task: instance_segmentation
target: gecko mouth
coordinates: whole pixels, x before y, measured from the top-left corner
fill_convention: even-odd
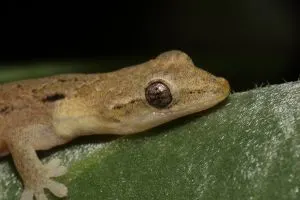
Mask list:
[[[195,95],[195,99],[190,102],[189,105],[183,105],[177,107],[177,109],[175,104],[174,109],[170,109],[169,111],[165,111],[164,115],[165,114],[175,115],[174,116],[174,118],[188,115],[194,113],[198,113],[202,111],[206,110],[218,104],[224,100],[229,96],[230,92],[230,86],[227,80],[223,78],[218,78],[219,84],[216,88],[209,89],[205,91],[205,95],[201,96],[200,98]],[[180,102],[176,103],[180,105]]]

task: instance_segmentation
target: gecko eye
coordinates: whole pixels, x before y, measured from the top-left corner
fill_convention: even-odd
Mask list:
[[[166,84],[165,84],[160,81],[158,81],[151,83],[145,90],[145,95],[147,100],[150,105],[156,108],[160,108],[159,109],[167,107],[171,102],[172,100],[172,96],[170,90]]]

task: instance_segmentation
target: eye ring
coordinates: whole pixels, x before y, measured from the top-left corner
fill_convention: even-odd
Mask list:
[[[161,109],[168,107],[171,103],[173,99],[171,92],[169,88],[166,84],[159,80],[151,83],[145,88],[145,96],[147,101],[151,106],[156,108]]]

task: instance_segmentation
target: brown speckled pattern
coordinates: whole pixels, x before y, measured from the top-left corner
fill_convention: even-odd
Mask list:
[[[38,158],[35,151],[48,149],[65,143],[79,136],[91,134],[134,134],[151,128],[183,116],[210,108],[226,98],[230,92],[229,84],[225,79],[216,77],[209,73],[194,66],[192,60],[184,53],[180,51],[168,51],[149,61],[135,66],[127,67],[110,73],[96,74],[68,74],[8,83],[0,86],[0,156],[9,152],[13,155],[14,162],[23,180],[24,188],[21,200],[32,200],[34,196],[39,200],[45,200],[44,188],[48,188],[55,196],[62,197],[67,195],[67,187],[49,178],[61,175],[67,171],[56,161],[43,165]],[[145,95],[145,88],[152,82],[158,80],[167,85],[172,95],[172,101],[167,107],[158,109],[148,104]]]

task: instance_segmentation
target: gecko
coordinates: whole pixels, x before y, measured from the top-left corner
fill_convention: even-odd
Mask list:
[[[47,200],[45,189],[49,190],[52,194],[58,197],[67,197],[68,189],[64,184],[57,182],[52,178],[64,175],[67,171],[66,167],[62,166],[59,159],[54,159],[45,164],[41,162],[36,152],[40,150],[47,150],[57,146],[65,144],[78,137],[95,134],[106,134],[127,135],[140,133],[152,128],[184,116],[202,111],[212,107],[226,99],[230,93],[230,85],[225,78],[216,76],[194,65],[192,59],[185,53],[179,50],[171,50],[160,54],[149,60],[133,66],[128,66],[111,72],[86,74],[80,73],[54,75],[47,77],[10,82],[0,85],[0,156],[11,155],[14,163],[23,183],[23,187],[20,200]]]

